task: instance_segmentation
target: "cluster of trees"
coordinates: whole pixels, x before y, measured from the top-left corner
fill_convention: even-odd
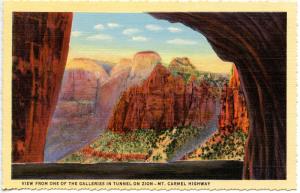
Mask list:
[[[102,161],[137,161],[146,160],[151,157],[150,161],[156,162],[157,161],[168,161],[166,160],[162,160],[165,156],[168,160],[173,155],[176,150],[192,137],[193,137],[200,132],[201,128],[185,127],[176,127],[172,128],[163,130],[141,129],[120,134],[109,131],[107,131],[87,147],[86,147],[81,150],[71,154],[65,157],[61,162],[79,162],[86,163],[86,159],[90,161],[87,163],[96,163]],[[162,147],[162,152],[167,156],[157,155],[151,156],[154,149],[158,149]],[[168,144],[161,144],[167,136],[169,139]]]
[[[202,128],[196,128],[187,126],[189,127],[176,127],[164,130],[139,129],[135,131],[131,131],[124,134],[120,134],[109,131],[106,132],[91,144],[78,152],[73,153],[64,158],[61,162],[68,162],[87,163],[94,163],[106,161],[140,161],[142,160],[152,162],[168,161],[181,146],[185,143],[198,135]],[[205,160],[243,160],[244,154],[244,146],[248,135],[239,128],[231,133],[217,132],[202,145],[193,152],[187,155],[184,159]],[[155,149],[163,149],[158,153],[152,156],[151,156]],[[166,138],[168,138],[168,143],[164,144]]]
[[[194,137],[201,132],[201,129],[203,128],[196,128],[194,127],[189,126],[185,127],[180,127],[174,128],[175,130],[175,132],[168,132],[171,142],[167,147],[165,150],[168,160],[171,159],[171,158],[178,149],[189,140]]]
[[[243,160],[244,158],[244,148],[247,137],[247,135],[242,129],[238,129],[229,134],[222,132],[216,132],[213,136],[197,149],[193,152],[188,155],[185,159],[208,160]]]
[[[126,133],[115,133],[108,130],[87,147],[81,150],[71,154],[67,156],[63,159],[63,162],[74,162],[78,161],[85,162],[85,160],[89,160],[89,163],[95,163],[103,161],[125,161],[146,160],[149,154],[153,148],[157,135],[155,130],[147,129],[139,129],[135,131],[130,131]]]

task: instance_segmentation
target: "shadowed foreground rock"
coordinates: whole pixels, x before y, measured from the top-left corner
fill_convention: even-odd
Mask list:
[[[222,160],[218,161],[200,161],[186,162],[184,161],[168,163],[110,163],[88,164],[25,164],[12,164],[12,178],[15,179],[86,179],[182,179],[211,179],[234,180],[240,180],[242,177],[242,162],[238,161],[225,161]]]
[[[167,20],[171,22],[180,22],[203,34],[208,40],[219,57],[224,60],[234,62],[240,75],[241,83],[245,96],[250,119],[250,128],[248,142],[246,146],[246,154],[244,164],[244,178],[251,179],[286,179],[286,18],[286,13],[182,13],[151,13],[154,17]]]
[[[72,20],[72,13],[13,13],[13,48],[12,52],[13,60],[12,100],[12,118],[13,122],[12,126],[13,136],[13,162],[43,162],[45,144],[48,125],[56,105],[66,62],[67,58]]]

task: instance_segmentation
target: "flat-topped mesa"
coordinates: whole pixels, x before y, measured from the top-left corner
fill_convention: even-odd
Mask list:
[[[165,129],[177,126],[192,126],[197,127],[205,125],[215,112],[215,98],[211,96],[208,88],[201,84],[197,84],[193,82],[186,84],[181,76],[174,76],[167,68],[160,64],[157,64],[148,78],[139,86],[133,86],[123,93],[118,103],[115,107],[113,114],[109,121],[108,128],[113,131],[122,133],[127,131],[134,130],[141,128],[148,129]]]
[[[143,51],[135,54],[133,58],[132,68],[130,74],[130,78],[133,82],[142,78],[146,78],[149,76],[153,69],[156,65],[157,64],[161,62],[161,58],[159,54],[153,51]]]
[[[75,69],[81,69],[87,71],[94,72],[98,72],[100,73],[100,77],[102,77],[106,79],[108,78],[110,72],[114,65],[113,63],[103,61],[87,58],[72,58],[68,63],[66,67],[66,70]]]

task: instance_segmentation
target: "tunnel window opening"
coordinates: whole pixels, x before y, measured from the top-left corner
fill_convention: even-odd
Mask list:
[[[69,54],[57,105],[48,129],[44,156],[45,162],[76,163],[129,162],[160,162],[212,160],[238,160],[243,161],[245,143],[249,127],[248,114],[244,97],[241,88],[238,73],[234,65],[223,61],[217,56],[204,36],[182,24],[158,20],[147,14],[87,13],[74,13]]]

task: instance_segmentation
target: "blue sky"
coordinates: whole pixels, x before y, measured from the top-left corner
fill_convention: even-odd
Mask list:
[[[152,50],[158,52],[161,56],[164,63],[169,63],[173,57],[189,57],[194,64],[200,68],[207,70],[209,62],[211,71],[220,71],[220,68],[227,68],[223,71],[229,70],[228,65],[224,64],[216,55],[204,36],[188,27],[180,23],[173,23],[163,20],[159,20],[154,18],[148,14],[142,13],[75,13],[73,20],[70,48],[70,57],[88,57],[103,60],[109,60],[116,63],[121,58],[131,58],[137,51]]]

